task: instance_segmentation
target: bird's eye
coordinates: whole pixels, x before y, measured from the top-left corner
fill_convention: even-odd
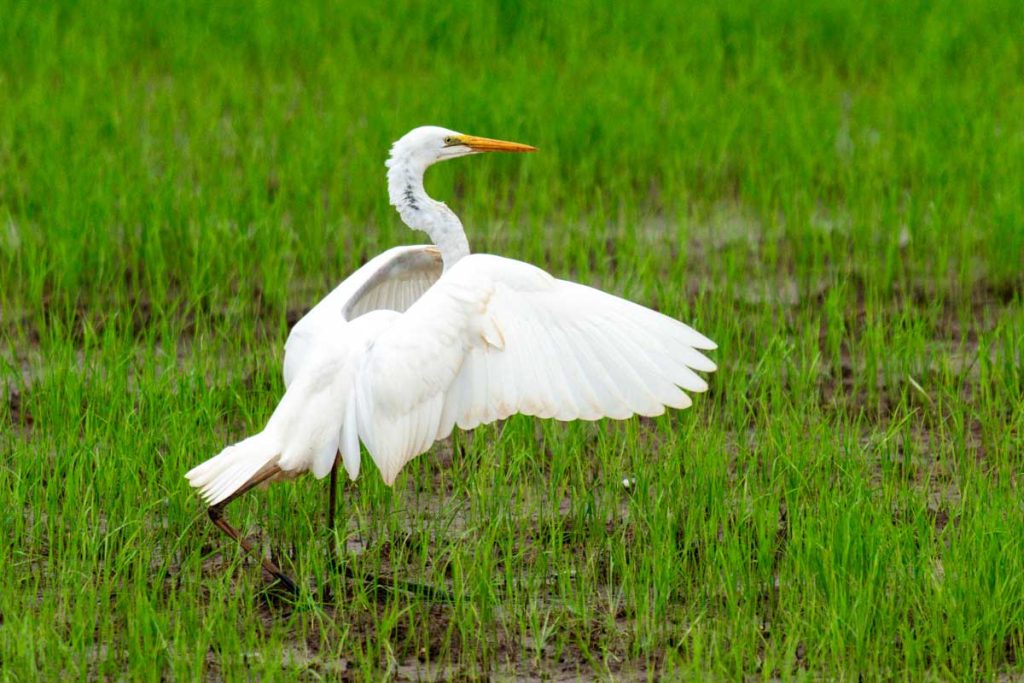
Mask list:
[[[446,146],[451,146],[455,145],[459,143],[457,138],[453,136],[448,136],[444,138],[444,142]]]

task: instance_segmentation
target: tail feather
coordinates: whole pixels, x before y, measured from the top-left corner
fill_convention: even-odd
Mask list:
[[[268,466],[275,464],[280,455],[280,444],[273,436],[264,431],[226,448],[217,455],[195,467],[185,475],[191,485],[199,490],[200,494],[210,507],[221,502],[243,487]]]

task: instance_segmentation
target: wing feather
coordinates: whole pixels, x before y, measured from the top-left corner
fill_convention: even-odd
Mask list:
[[[292,329],[286,342],[283,367],[285,386],[289,386],[302,369],[307,366],[318,339],[327,332],[334,333],[338,330],[335,324],[339,319],[352,320],[373,310],[405,311],[440,278],[443,266],[439,250],[434,245],[417,245],[392,248],[376,256],[347,278],[298,321]]]
[[[699,351],[716,348],[708,338],[672,318],[595,289],[556,279],[529,264],[490,255],[471,255],[458,262],[373,341],[356,372],[357,415],[360,435],[387,483],[391,484],[406,462],[429,448],[434,440],[447,436],[456,424],[465,430],[518,412],[563,420],[662,414],[665,407],[685,408],[692,403],[686,392],[704,392],[708,384],[693,371],[712,372],[716,365]]]

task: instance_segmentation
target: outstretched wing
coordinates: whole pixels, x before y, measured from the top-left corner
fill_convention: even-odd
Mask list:
[[[433,245],[424,245],[419,247],[408,247],[392,249],[382,255],[391,257],[380,261],[379,266],[372,270],[347,299],[342,309],[342,315],[347,320],[352,320],[370,311],[378,310],[405,311],[440,278],[443,271],[443,263],[440,251]],[[362,273],[364,268],[356,273]]]
[[[439,279],[444,268],[439,250],[432,245],[393,247],[372,259],[347,278],[295,324],[285,344],[284,373],[285,387],[289,386],[311,357],[313,340],[326,331],[336,332],[337,328],[334,324],[338,319],[351,320],[373,310],[391,310],[403,312]]]
[[[563,420],[662,414],[664,407],[685,408],[692,402],[685,392],[703,392],[708,385],[695,371],[712,372],[716,365],[697,350],[717,348],[713,342],[679,321],[599,290],[558,279],[526,263],[489,255],[472,255],[461,260],[374,341],[355,372],[359,433],[387,482],[391,484],[404,464],[450,433],[454,425],[470,428],[518,413]]]

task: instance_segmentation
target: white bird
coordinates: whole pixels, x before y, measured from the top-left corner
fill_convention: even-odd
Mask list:
[[[450,434],[456,425],[465,430],[519,413],[563,420],[662,415],[666,406],[681,409],[692,404],[687,392],[704,392],[708,384],[694,371],[713,372],[717,366],[699,351],[717,348],[711,340],[673,318],[590,287],[558,279],[527,263],[487,254],[471,254],[461,222],[446,205],[430,198],[423,188],[423,173],[434,162],[485,151],[533,151],[529,146],[469,136],[439,127],[415,128],[394,144],[388,164],[389,197],[408,226],[428,233],[436,246],[396,247],[376,257],[343,282],[295,326],[287,342],[284,366],[286,392],[262,432],[234,445],[186,474],[208,504],[212,521],[250,551],[250,544],[223,519],[223,506],[257,484],[310,472],[319,478],[333,472],[339,456],[352,480],[359,476],[361,440],[389,487],[407,462]],[[264,559],[264,566],[293,589],[294,585],[273,563]]]

